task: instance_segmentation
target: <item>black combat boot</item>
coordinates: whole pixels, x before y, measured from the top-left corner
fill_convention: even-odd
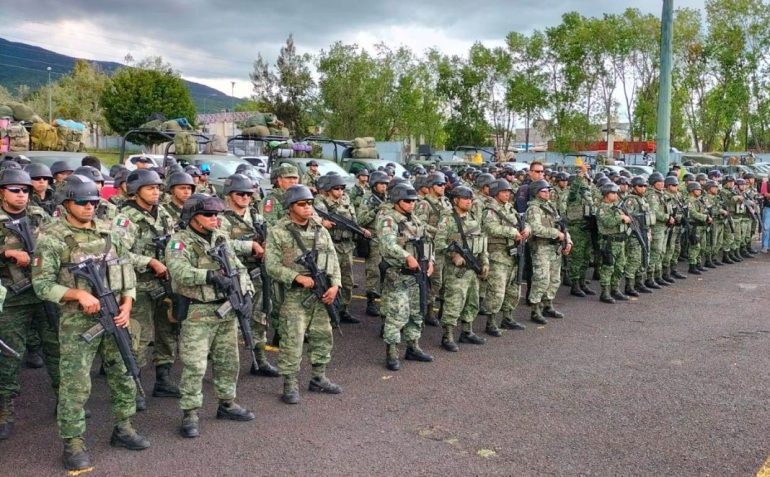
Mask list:
[[[513,310],[504,312],[504,317],[500,324],[500,328],[504,329],[513,330],[522,330],[526,328],[526,326],[513,319]]]
[[[704,272],[708,271],[707,269],[701,261],[699,260],[697,264],[696,262],[696,267],[697,267],[699,271]]]
[[[475,334],[472,329],[472,323],[462,322],[462,331],[458,339],[459,342],[469,344],[482,345],[486,343],[486,339]]]
[[[604,303],[612,304],[616,303],[610,292],[610,288],[608,287],[603,286],[601,289],[600,301]]]
[[[15,422],[15,413],[13,399],[9,397],[0,397],[0,440],[8,439],[14,430]]]
[[[42,368],[45,364],[42,356],[42,350],[39,348],[35,348],[33,349],[28,349],[26,354],[25,365],[27,368],[36,369]]]
[[[587,281],[585,279],[581,279],[580,282],[580,287],[583,292],[588,296],[595,296],[596,292],[587,285]]]
[[[358,324],[362,322],[357,318],[353,316],[346,310],[345,310],[340,313],[340,319],[341,323],[356,324]]]
[[[365,313],[369,316],[378,317],[380,316],[380,310],[378,305],[375,300],[380,296],[375,292],[370,292],[372,291],[366,293],[367,301]]]
[[[579,297],[586,297],[586,293],[581,289],[580,284],[577,280],[573,280],[570,292],[571,295]]]
[[[146,401],[145,397],[138,394],[136,395],[135,401],[136,411],[138,412],[145,411],[146,409]]]
[[[719,255],[717,254],[715,254],[711,256],[712,265],[719,266],[725,265],[719,260]]]
[[[444,326],[444,331],[441,342],[441,346],[446,350],[452,352],[458,352],[459,348],[454,340],[453,331],[455,327],[449,326]]]
[[[396,371],[400,370],[400,366],[398,346],[394,344],[386,344],[386,368],[391,371]]]
[[[491,336],[496,337],[501,337],[502,333],[496,322],[495,315],[490,313],[482,313],[478,316],[486,316],[486,320],[485,333]]]
[[[408,360],[422,362],[432,362],[434,358],[430,355],[424,352],[419,346],[418,341],[407,341],[407,345],[405,355],[405,359]]]
[[[270,363],[267,358],[264,347],[259,344],[254,347],[254,352],[256,360],[256,364],[252,363],[250,370],[250,374],[259,376],[270,377],[278,377],[279,375],[277,368]]]
[[[435,314],[433,306],[433,303],[429,302],[428,304],[426,317],[424,319],[424,323],[429,326],[437,327],[441,326],[440,323]]]
[[[673,283],[664,279],[664,277],[668,272],[669,268],[664,268],[664,269],[660,271],[657,277],[655,277],[655,280],[657,284],[663,287],[669,286]]]
[[[634,287],[632,281],[627,279],[626,282],[625,287],[624,294],[631,297],[640,297],[639,293]]]
[[[281,399],[284,403],[289,404],[295,404],[299,403],[300,399],[300,394],[299,394],[297,377],[293,376],[285,375],[284,378],[283,395],[282,393]]]
[[[531,306],[530,320],[538,324],[544,325],[548,323],[542,313],[543,305],[540,303],[533,303]]]
[[[232,400],[223,400],[225,399],[219,401],[216,417],[218,419],[225,419],[245,422],[255,419],[255,414],[249,410],[240,406]]]
[[[661,277],[663,281],[669,284],[674,284],[675,282],[674,278],[672,278],[671,273],[671,267],[667,267],[663,269],[661,276]]]
[[[143,450],[150,447],[150,442],[143,436],[137,433],[127,418],[126,420],[120,421],[114,428],[110,440],[110,445],[114,447],[123,447],[132,450]]]
[[[541,312],[544,317],[558,319],[562,319],[566,316],[563,313],[555,309],[553,305],[552,301],[543,301],[542,303],[543,307]]]
[[[744,260],[743,258],[737,250],[733,250],[729,253],[731,253],[731,258],[737,263],[743,262]]]
[[[707,268],[713,269],[717,268],[717,267],[711,257],[712,256],[707,256],[705,260],[704,266]]]
[[[642,275],[639,275],[635,280],[635,290],[639,293],[652,293],[652,290],[648,288],[645,284],[645,281]]]
[[[183,437],[188,438],[194,438],[199,437],[200,433],[198,413],[196,409],[192,409],[188,410],[183,410],[183,417],[180,429],[180,433]]]
[[[620,292],[619,285],[616,286],[611,288],[611,296],[617,301],[629,301],[629,297]]]
[[[65,468],[72,471],[77,470],[83,470],[91,467],[90,457],[83,437],[72,438],[64,439],[64,446],[62,458]]]
[[[675,269],[677,268],[671,267],[671,277],[677,279],[682,279],[682,280],[687,278],[687,276],[677,271],[679,270]]]
[[[754,256],[753,249],[748,245],[747,245],[743,247],[741,251],[742,255],[746,258],[755,258]]]
[[[644,284],[648,289],[661,289],[662,287],[654,280],[650,277],[648,277]]]
[[[181,398],[181,394],[177,385],[171,380],[170,375],[171,363],[156,366],[156,380],[154,386],[152,395],[155,397],[164,397]]]
[[[323,376],[315,376],[310,379],[309,385],[309,391],[313,392],[331,394],[339,394],[343,391],[340,386],[330,381],[327,377]]]
[[[690,264],[689,266],[688,273],[691,274],[696,275],[700,275],[702,274],[700,270],[698,268],[696,264]]]
[[[730,252],[724,251],[722,255],[722,263],[725,264],[734,264],[735,262],[730,258],[729,253]]]

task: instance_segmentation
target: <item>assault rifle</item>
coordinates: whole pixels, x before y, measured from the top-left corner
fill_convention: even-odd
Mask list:
[[[69,272],[75,277],[79,277],[83,279],[90,285],[92,292],[99,301],[100,307],[97,317],[98,323],[80,336],[89,343],[105,333],[114,339],[128,374],[132,377],[141,396],[145,395],[139,379],[140,370],[133,353],[131,345],[131,338],[127,328],[117,326],[114,322],[114,317],[120,314],[119,305],[115,293],[105,285],[106,281],[105,265],[99,266],[93,258],[89,258],[81,262],[68,267]]]
[[[171,286],[170,279],[167,274],[165,278],[157,278],[162,286],[162,289],[157,292],[151,292],[150,295],[153,300],[156,300],[165,297],[173,300],[174,295]],[[152,241],[155,246],[155,250],[156,259],[163,261],[163,256],[171,236],[171,234],[165,234],[165,235],[153,237]]]
[[[526,241],[520,237],[520,240],[516,247],[518,259],[518,266],[516,278],[516,283],[520,285],[524,282],[524,271],[526,263]],[[526,213],[521,213],[518,215],[519,219],[519,225],[518,229],[519,233],[523,233],[526,227]]]
[[[469,249],[464,246],[459,244],[455,240],[449,244],[446,250],[449,253],[456,253],[462,257],[465,263],[465,266],[473,271],[478,274],[482,274],[482,268],[481,264],[477,258],[473,255]]]
[[[760,234],[763,232],[763,224],[758,210],[757,209],[756,202],[752,200],[745,200],[745,204],[746,208],[749,213],[752,222],[756,224],[757,230]],[[753,236],[755,225],[751,225],[751,232]]]
[[[629,217],[632,221],[628,224],[631,233],[639,243],[642,251],[642,263],[645,271],[649,266],[649,244],[647,240],[647,234],[643,232],[644,228],[643,225],[637,216],[631,213],[628,209],[625,203],[621,203],[618,207],[621,212]]]
[[[555,221],[556,228],[563,233],[564,239],[559,242],[559,246],[557,248],[557,254],[561,254],[563,250],[567,248],[569,243],[570,238],[567,223],[563,218],[560,218]]]
[[[326,272],[319,269],[317,265],[317,260],[318,252],[314,249],[303,251],[303,253],[294,261],[308,270],[310,278],[313,280],[312,294],[301,304],[306,307],[310,307],[315,300],[320,300],[326,292],[331,286],[330,278]],[[340,306],[339,292],[331,304],[324,304],[333,326],[339,329],[341,319],[339,310]]]
[[[13,357],[19,359],[21,358],[20,354],[13,349],[9,346],[1,339],[0,340],[0,355],[5,355]]]
[[[413,245],[416,252],[416,258],[419,264],[419,270],[415,272],[406,268],[406,273],[415,274],[419,289],[420,307],[420,314],[423,318],[427,317],[430,304],[430,280],[428,276],[428,271],[430,259],[425,253],[425,238],[409,240]]]
[[[335,223],[335,225],[343,228],[362,238],[367,239],[366,234],[364,229],[360,227],[357,223],[340,215],[333,212],[326,211],[317,207],[315,210],[321,218]]]
[[[22,246],[24,250],[31,258],[33,254],[35,246],[34,238],[30,230],[29,225],[26,219],[20,219],[10,220],[3,223],[4,227],[16,236],[22,242]],[[9,284],[8,289],[17,295],[23,293],[32,287],[29,267],[23,269],[24,279],[15,283]]]
[[[239,270],[232,267],[228,256],[228,251],[224,243],[221,243],[211,249],[206,253],[219,265],[224,276],[229,278],[231,283],[227,289],[219,289],[219,291],[225,295],[227,300],[222,306],[215,310],[215,314],[221,319],[231,311],[235,312],[244,341],[246,348],[251,354],[253,365],[258,367],[254,349],[255,345],[253,340],[250,321],[252,316],[252,312],[253,304],[251,295],[242,293]]]

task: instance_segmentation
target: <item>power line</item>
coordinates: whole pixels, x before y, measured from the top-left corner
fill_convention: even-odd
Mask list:
[[[37,69],[11,64],[1,63],[0,62],[0,66],[10,67],[13,68],[22,69],[30,71],[41,72],[39,73],[47,74],[49,73],[47,70]],[[65,76],[65,73],[61,73],[52,71],[50,72],[53,75]]]

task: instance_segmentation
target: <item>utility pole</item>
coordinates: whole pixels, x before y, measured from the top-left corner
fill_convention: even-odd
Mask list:
[[[51,71],[52,69],[49,65],[46,69],[48,73],[48,113],[49,125],[52,121],[52,102],[51,79]]]
[[[657,115],[656,149],[655,169],[665,175],[669,170],[671,122],[672,70],[673,0],[663,0],[661,23],[661,46],[659,92]]]
[[[231,99],[232,105],[231,109],[232,117],[231,115],[232,121],[232,137],[236,136],[235,135],[235,119],[234,110],[235,104],[234,91],[235,81],[231,81]]]

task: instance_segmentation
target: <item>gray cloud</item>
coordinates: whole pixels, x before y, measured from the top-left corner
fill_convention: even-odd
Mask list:
[[[187,76],[206,78],[245,78],[258,52],[270,60],[274,59],[289,33],[293,33],[299,50],[315,53],[337,41],[349,42],[364,33],[394,46],[402,43],[404,39],[384,37],[390,31],[414,28],[430,28],[439,33],[435,38],[428,37],[424,45],[411,45],[417,52],[435,46],[442,50],[441,38],[447,38],[466,43],[501,41],[510,30],[528,32],[558,24],[563,13],[574,10],[588,16],[622,12],[626,7],[635,7],[646,13],[660,14],[661,3],[647,0],[629,0],[622,2],[607,0],[520,0],[515,2],[499,0],[430,0],[421,2],[341,0],[314,2],[287,0],[269,2],[249,0],[168,0],[162,1],[38,0],[34,2],[13,2],[3,7],[3,16],[15,21],[0,25],[0,36],[31,43],[66,54],[99,59],[121,60],[124,54],[130,52],[138,60],[150,52],[161,55]],[[57,26],[72,20],[89,22],[101,30],[84,41],[80,32],[56,33]],[[677,0],[676,7],[703,8],[704,0]],[[23,31],[17,28],[25,21],[33,22]]]

